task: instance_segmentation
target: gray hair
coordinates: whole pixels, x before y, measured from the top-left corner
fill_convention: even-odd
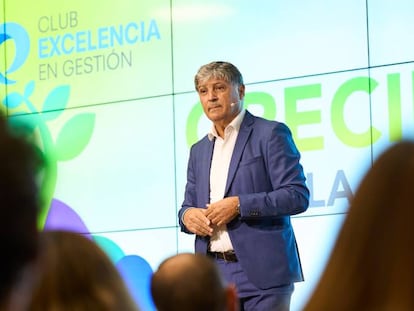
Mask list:
[[[215,61],[204,65],[200,67],[197,73],[194,78],[195,88],[198,92],[198,86],[202,83],[212,78],[222,79],[228,82],[237,86],[243,85],[243,79],[242,75],[236,66],[228,62],[220,61]]]

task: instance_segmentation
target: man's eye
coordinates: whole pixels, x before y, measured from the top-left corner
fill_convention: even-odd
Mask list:
[[[204,89],[199,89],[199,93],[201,94],[205,94],[207,91]]]

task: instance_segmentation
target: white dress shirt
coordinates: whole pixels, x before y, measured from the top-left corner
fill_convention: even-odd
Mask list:
[[[211,140],[215,139],[214,148],[211,165],[210,178],[210,203],[218,201],[224,198],[224,193],[226,185],[230,163],[237,137],[239,132],[240,126],[245,114],[245,110],[243,109],[224,130],[224,139],[219,136],[218,135],[214,125],[207,137]],[[222,225],[214,228],[213,234],[210,240],[210,245],[209,250],[215,252],[223,252],[233,250],[233,247],[230,238],[228,234],[226,225]]]

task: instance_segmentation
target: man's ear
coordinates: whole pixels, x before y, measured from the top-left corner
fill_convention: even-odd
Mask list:
[[[225,288],[226,308],[227,311],[239,311],[240,309],[239,299],[238,296],[236,287],[234,284],[230,284]]]
[[[239,92],[239,99],[242,100],[243,100],[243,99],[245,95],[245,85],[243,84],[241,85],[240,85],[238,90]]]

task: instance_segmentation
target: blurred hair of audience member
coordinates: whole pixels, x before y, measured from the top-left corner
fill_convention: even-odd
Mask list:
[[[367,173],[358,187],[326,267],[314,292],[304,309],[306,311],[319,311],[324,310],[347,311],[361,310],[390,311],[414,310],[414,235],[413,231],[414,209],[413,199],[414,189],[414,141],[401,141],[389,147],[375,160],[373,166]]]
[[[121,311],[135,311],[139,310],[117,268],[106,254],[97,244],[87,237],[73,232],[57,231],[43,231],[39,237],[39,252],[37,270],[38,279],[34,286],[32,298],[28,310],[33,311],[74,311]]]
[[[211,258],[203,254],[182,253],[168,258],[161,263],[157,270],[153,275],[151,282],[151,292],[153,299],[158,311],[234,311],[239,310],[239,303],[235,285],[225,285],[225,284],[215,263]]]
[[[37,179],[43,166],[43,156],[23,128],[23,124],[12,129],[5,115],[0,112],[0,206],[2,221],[0,228],[0,241],[2,257],[0,268],[0,310],[17,310],[23,305],[26,297],[23,289],[29,286],[30,264],[35,259],[37,250],[37,237],[38,233],[37,222],[40,200]]]

